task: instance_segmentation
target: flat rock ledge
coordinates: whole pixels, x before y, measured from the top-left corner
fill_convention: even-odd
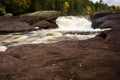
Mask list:
[[[120,33],[115,31],[108,31],[103,33],[102,33],[95,37],[95,38],[83,41],[64,41],[46,45],[42,44],[44,45],[31,44],[18,46],[7,49],[5,52],[1,52],[0,55],[0,79],[5,80],[119,80],[120,78],[120,42],[119,44],[120,37],[117,36],[120,35]]]

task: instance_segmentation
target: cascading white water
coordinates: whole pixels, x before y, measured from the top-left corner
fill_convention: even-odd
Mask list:
[[[23,34],[25,33],[13,33],[5,35],[0,35],[0,51],[4,51],[9,47],[15,46],[23,44],[47,44],[60,41],[67,40],[83,40],[95,37],[97,34],[97,30],[98,31],[103,31],[100,29],[95,29],[91,28],[91,22],[87,19],[83,17],[75,17],[71,16],[67,16],[65,17],[60,17],[56,20],[56,24],[57,23],[59,27],[55,29],[45,30],[41,30],[33,31]],[[84,35],[85,32],[96,32],[96,33],[92,33],[90,34]],[[83,32],[82,33],[82,34],[79,33]]]
[[[68,17],[59,17],[56,21],[56,22],[59,26],[58,30],[59,29],[61,31],[91,31],[92,30],[91,26],[91,22],[88,20],[84,18],[80,18],[71,16],[66,16]]]
[[[68,16],[64,17],[59,17],[56,21],[56,22],[59,26],[60,27],[56,30],[61,31],[76,31],[89,32],[87,31],[91,32],[98,31],[103,31],[100,29],[93,29],[91,26],[92,22],[91,24],[91,21],[90,21],[84,17],[79,17],[71,16]]]

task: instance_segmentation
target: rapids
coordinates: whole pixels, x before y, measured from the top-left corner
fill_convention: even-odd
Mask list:
[[[0,35],[0,51],[4,51],[9,47],[25,44],[47,44],[56,42],[60,41],[69,40],[83,40],[95,37],[98,33],[100,31],[104,31],[100,29],[94,29],[91,27],[91,23],[87,18],[83,17],[79,17],[67,16],[62,16],[64,17],[60,17],[56,20],[56,24],[57,23],[59,27],[55,29],[44,30],[40,30],[28,32],[20,33],[13,33],[2,35]]]

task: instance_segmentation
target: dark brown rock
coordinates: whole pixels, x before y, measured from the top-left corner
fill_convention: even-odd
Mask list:
[[[26,16],[24,17],[15,17],[11,20],[22,22],[26,22],[30,24],[31,25],[37,22],[42,20],[42,19],[38,17]]]
[[[111,49],[115,51],[120,52],[120,35],[119,37],[120,33],[120,30],[114,30],[112,31],[106,31],[106,34],[107,36],[105,40],[107,41],[105,42],[109,42]],[[120,28],[119,27],[119,29],[120,29]]]
[[[120,30],[120,20],[108,20],[106,21],[101,25],[98,27],[102,29],[108,28],[112,28],[114,30]]]
[[[40,29],[44,29],[57,28],[58,26],[55,21],[55,19],[59,17],[60,13],[56,11],[38,11],[36,12],[31,13],[20,15],[22,16],[0,16],[0,33],[3,33],[8,32],[6,33],[13,32],[27,31],[34,30],[38,30],[38,28]],[[31,26],[32,25],[34,26]]]
[[[92,22],[92,27],[95,28],[100,28],[98,27],[106,21],[111,20],[120,20],[120,14],[113,14],[115,15],[110,15],[96,19],[93,19]]]
[[[29,24],[25,22],[11,21],[8,20],[8,21],[1,22],[0,25],[0,32],[13,32],[24,31],[35,30],[35,28],[29,25]]]
[[[36,23],[35,23],[31,26],[38,27],[40,28],[38,29],[44,29],[57,28],[58,26],[58,25],[54,23],[50,23],[50,22],[43,20],[45,21],[40,21]]]
[[[103,10],[105,11],[96,12],[94,13],[90,16],[91,20],[96,19],[107,16],[113,14],[119,14],[120,12],[119,10],[114,11],[110,10]]]
[[[104,18],[97,18],[99,19],[92,20],[92,28],[95,28],[93,29],[98,28],[99,28],[100,25],[103,24],[104,20]]]
[[[22,71],[25,70],[26,66],[28,67],[30,65],[27,66],[24,62],[17,59],[4,53],[1,53],[0,51],[0,79],[3,80],[15,80],[20,79],[18,77],[20,72],[22,76]],[[15,77],[16,75],[14,74],[17,74],[17,78]],[[21,66],[25,65],[24,66],[24,67]]]
[[[109,30],[111,31],[106,31],[102,32],[98,35],[96,36],[103,38],[101,39],[105,39],[103,40],[108,44],[109,44],[110,49],[117,52],[120,52],[120,40],[119,42],[120,38],[119,34],[120,36],[120,31],[118,30]]]
[[[0,16],[0,23],[6,21],[12,20],[12,17],[2,16]]]
[[[23,45],[9,48],[5,53],[5,55],[8,55],[21,61],[24,61],[28,66],[24,66],[24,65],[21,67],[25,67],[25,70],[20,71],[16,73],[12,73],[12,75],[14,75],[16,79],[20,79],[29,80],[27,79],[36,80],[66,80],[64,79],[69,80],[98,80],[96,79],[103,80],[119,80],[120,78],[120,45],[119,41],[120,39],[119,34],[120,36],[119,31],[107,31],[103,32],[98,36],[92,39],[87,40],[83,41],[64,41],[51,44],[43,45],[42,43],[41,45],[37,44],[33,45],[34,44]],[[17,70],[17,68],[14,68],[14,70]],[[6,68],[7,67],[3,68],[6,69]],[[13,79],[8,79],[11,80]]]

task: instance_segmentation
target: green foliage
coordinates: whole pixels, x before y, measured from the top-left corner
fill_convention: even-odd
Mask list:
[[[94,3],[88,0],[0,0],[0,6],[4,7],[5,9],[6,7],[6,11],[9,12],[10,12],[16,15],[23,13],[36,11],[47,10],[52,10],[61,11],[62,15],[77,15],[92,14],[90,13],[95,12],[97,11],[109,9],[112,10],[120,10],[120,7],[118,6],[109,6],[106,4],[102,2],[104,1],[100,0],[100,2],[98,2]]]
[[[27,11],[25,10],[28,9],[30,5],[30,0],[5,0],[3,1],[5,8],[6,6],[6,11],[9,12],[13,13],[14,14],[19,14]]]

